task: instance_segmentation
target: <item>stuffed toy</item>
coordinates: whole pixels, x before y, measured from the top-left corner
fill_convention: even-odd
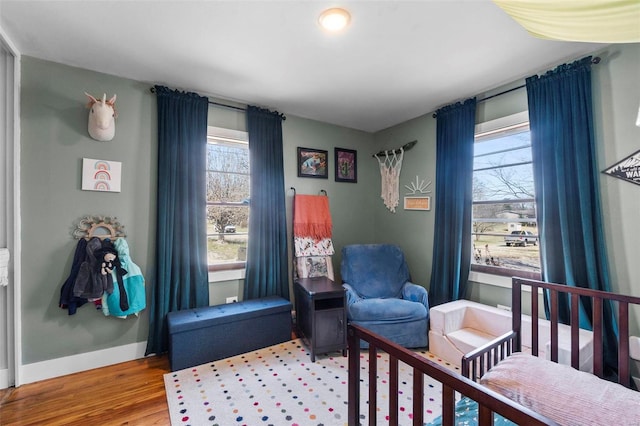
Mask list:
[[[116,261],[117,255],[111,252],[106,252],[103,257],[103,260],[101,264],[101,274],[104,275],[110,274],[114,268],[115,267],[114,263],[115,259]]]
[[[106,92],[101,99],[97,99],[85,92],[85,94],[89,99],[87,107],[90,111],[88,121],[88,132],[91,137],[92,138],[98,141],[110,141],[114,138],[115,132],[115,118],[118,116],[115,108],[116,94],[109,100],[106,99]]]

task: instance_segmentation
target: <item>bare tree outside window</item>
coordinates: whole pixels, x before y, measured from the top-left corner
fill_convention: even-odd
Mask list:
[[[208,256],[209,265],[228,265],[246,261],[246,247],[248,239],[248,233],[250,198],[250,177],[248,144],[244,141],[236,141],[225,138],[217,138],[209,136],[207,148],[207,177],[206,181]]]
[[[539,274],[540,268],[538,239],[530,137],[528,122],[520,125],[476,135],[474,150],[472,248],[472,270],[502,275],[509,275],[526,273]]]

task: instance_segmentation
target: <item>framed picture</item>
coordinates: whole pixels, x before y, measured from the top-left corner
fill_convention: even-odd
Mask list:
[[[112,192],[121,192],[121,162],[93,159],[87,158],[83,158],[82,175],[82,190]]]
[[[324,179],[328,178],[328,152],[329,151],[297,147],[298,177],[325,178]]]
[[[404,210],[430,210],[430,196],[404,196]]]
[[[340,182],[344,182],[357,183],[357,151],[348,149],[339,148],[335,148],[335,181]]]

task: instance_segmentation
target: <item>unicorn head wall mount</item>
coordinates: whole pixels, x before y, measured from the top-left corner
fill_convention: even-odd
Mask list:
[[[90,111],[88,121],[88,131],[90,136],[97,141],[108,141],[112,140],[115,134],[115,119],[117,116],[117,112],[115,108],[116,95],[114,94],[112,98],[106,101],[106,92],[101,99],[97,99],[85,92],[85,94],[89,99],[87,107]]]

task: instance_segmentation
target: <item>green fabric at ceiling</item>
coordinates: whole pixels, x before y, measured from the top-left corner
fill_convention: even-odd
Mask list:
[[[640,42],[640,0],[574,0],[570,1],[548,0],[494,0],[495,3],[534,36],[540,38],[567,41],[594,42],[603,43],[629,43]]]

